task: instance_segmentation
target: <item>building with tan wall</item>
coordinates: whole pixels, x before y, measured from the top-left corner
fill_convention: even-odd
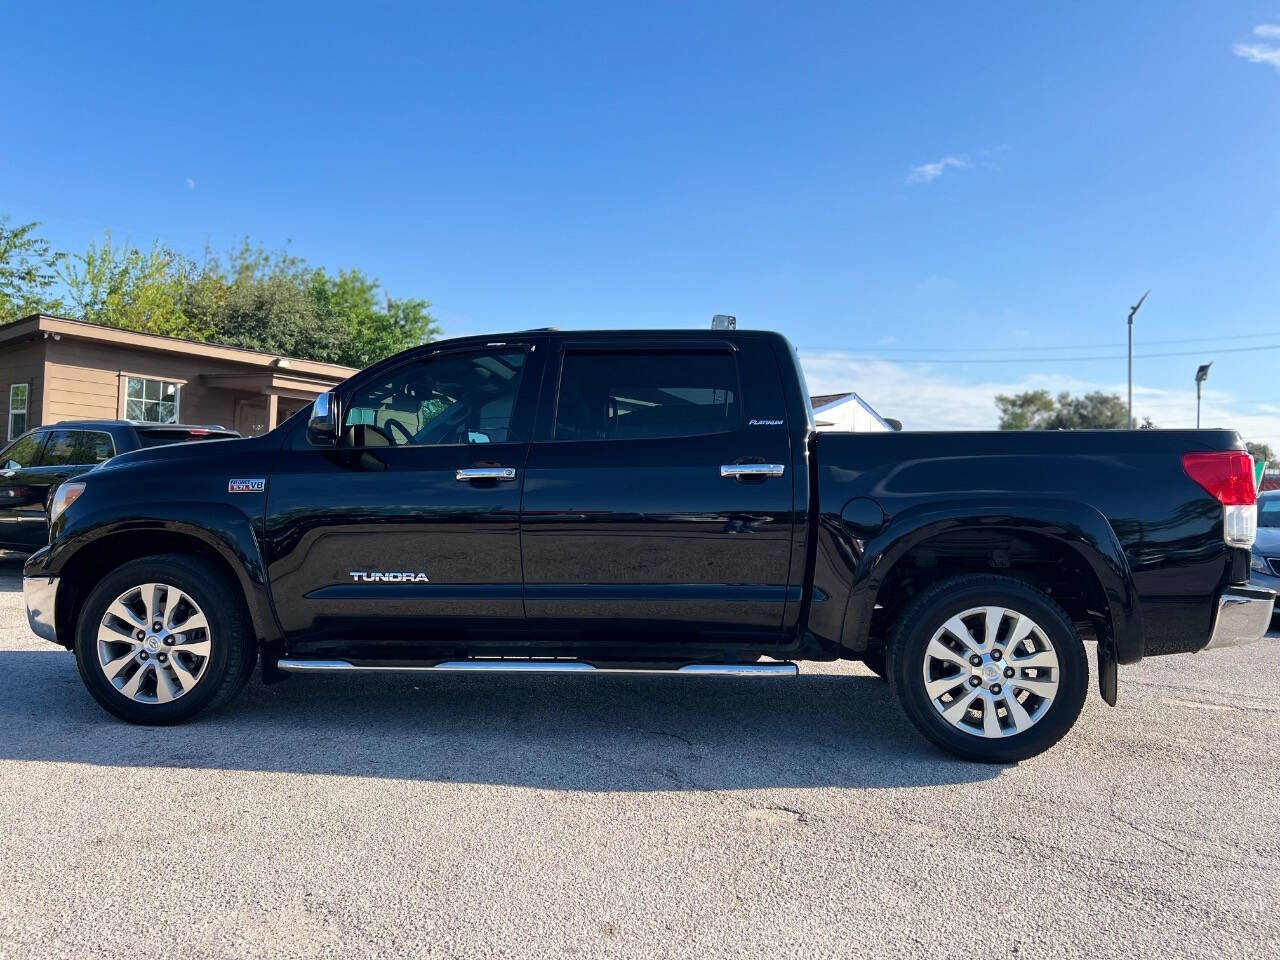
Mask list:
[[[351,367],[142,333],[42,315],[33,315],[0,327],[0,436],[7,442],[31,427],[73,419],[121,419],[222,425],[250,436],[262,433],[357,371]]]

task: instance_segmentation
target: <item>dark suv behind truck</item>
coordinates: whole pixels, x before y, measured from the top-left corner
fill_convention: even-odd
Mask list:
[[[164,444],[221,439],[239,438],[240,433],[222,427],[113,420],[62,421],[36,428],[23,434],[0,451],[0,548],[30,553],[48,542],[48,504],[59,484],[68,479],[87,472],[118,453]]]
[[[372,671],[645,672],[679,679],[721,673],[753,678],[793,675],[797,660],[861,660],[890,681],[906,713],[927,738],[963,757],[1000,762],[1030,757],[1062,738],[1081,710],[1090,678],[1085,641],[1095,641],[1102,697],[1115,703],[1118,664],[1261,639],[1275,594],[1247,585],[1257,514],[1251,462],[1235,432],[1217,431],[817,434],[797,358],[781,335],[751,331],[535,332],[438,342],[391,358],[357,375],[269,434],[254,439],[138,450],[60,488],[49,546],[27,561],[24,584],[30,622],[38,634],[73,650],[87,689],[109,711],[136,723],[172,723],[230,700],[261,660],[265,674]]]

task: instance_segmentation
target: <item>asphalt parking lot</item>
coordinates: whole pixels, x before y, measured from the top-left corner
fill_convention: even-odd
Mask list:
[[[18,561],[0,563],[0,957],[973,957],[1275,957],[1280,949],[1280,643],[1153,661],[1122,673],[1120,708],[1111,711],[1093,695],[1076,729],[1050,754],[1014,767],[977,767],[940,754],[913,733],[883,684],[857,666],[804,667],[796,679],[503,677],[297,678],[269,689],[255,681],[229,711],[181,728],[137,729],[112,720],[83,691],[70,655],[29,635],[22,610]]]

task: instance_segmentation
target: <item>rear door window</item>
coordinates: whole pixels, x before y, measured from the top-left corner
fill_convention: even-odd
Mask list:
[[[631,439],[697,436],[730,432],[740,426],[740,390],[736,360],[730,351],[598,350],[568,350],[564,354],[556,412],[554,439],[563,440]]]
[[[70,465],[80,463],[75,458],[77,442],[80,431],[66,430],[54,430],[49,433],[49,437],[40,460],[40,466],[59,466]]]

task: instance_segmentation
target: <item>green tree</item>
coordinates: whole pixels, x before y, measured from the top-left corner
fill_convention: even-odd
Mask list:
[[[53,251],[48,241],[35,233],[40,223],[32,222],[11,227],[9,216],[0,216],[0,323],[7,323],[35,312],[58,313],[62,310],[61,301],[52,294],[58,278],[58,268],[65,255]]]
[[[91,243],[86,252],[64,261],[59,273],[76,317],[89,322],[361,367],[406,348],[426,342],[440,334],[425,299],[394,299],[360,269],[343,269],[331,274],[286,251],[269,251],[246,240],[222,257],[207,249],[200,263],[157,245],[147,252],[130,245],[115,247],[108,232],[101,243]]]
[[[79,319],[108,326],[162,335],[205,340],[212,330],[189,317],[183,308],[183,292],[188,280],[188,265],[177,255],[157,244],[149,252],[130,245],[115,247],[108,232],[100,245],[91,241],[86,252],[66,259],[59,274],[74,312]]]
[[[420,299],[396,300],[387,295],[380,295],[379,284],[357,269],[340,271],[335,277],[320,270],[314,274],[311,291],[319,309],[341,328],[342,336],[335,341],[334,361],[357,367],[363,367],[393,353],[434,339],[440,332],[429,312],[430,302]]]
[[[998,395],[995,402],[1000,415],[1000,430],[1122,429],[1129,425],[1125,402],[1120,396],[1097,391],[1076,397],[1067,392],[1060,393],[1055,397],[1045,390],[1034,390],[1010,396]]]
[[[1268,444],[1259,442],[1247,442],[1246,445],[1248,451],[1256,461],[1260,461],[1269,464],[1275,463],[1276,457],[1272,449]]]
[[[1000,414],[1000,430],[1010,430],[1045,429],[1044,422],[1056,411],[1053,396],[1046,390],[1026,391],[1012,396],[997,395],[995,402]]]
[[[311,293],[314,272],[302,259],[285,252],[272,253],[245,241],[224,260],[210,253],[184,289],[184,310],[196,323],[210,331],[206,339],[223,344],[311,359],[331,360],[347,335],[341,324],[318,307]]]

